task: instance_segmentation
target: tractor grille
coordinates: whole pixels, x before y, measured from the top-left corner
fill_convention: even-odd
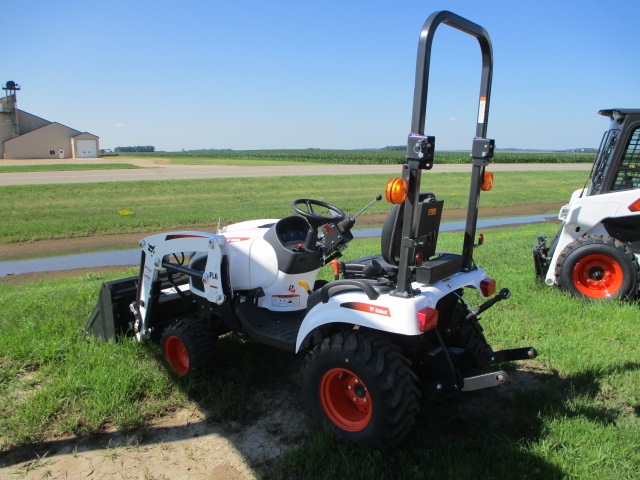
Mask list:
[[[640,188],[640,128],[637,128],[633,133],[623,158],[618,172],[611,190],[616,191]]]

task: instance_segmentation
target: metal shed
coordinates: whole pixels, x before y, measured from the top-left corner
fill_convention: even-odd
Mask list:
[[[21,88],[15,82],[9,81],[3,88],[7,95],[0,99],[0,158],[22,159],[39,158],[97,158],[99,151],[99,137],[95,135],[68,127],[57,122],[51,122],[17,108],[16,93]]]

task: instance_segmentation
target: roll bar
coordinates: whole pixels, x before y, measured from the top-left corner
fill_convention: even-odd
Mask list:
[[[478,40],[482,55],[482,66],[480,92],[480,100],[476,133],[476,137],[485,137],[488,117],[491,88],[493,63],[492,45],[488,34],[484,28],[472,22],[449,11],[441,11],[431,14],[425,22],[420,35],[418,46],[411,132],[415,134],[425,135],[425,124],[432,42],[437,28],[440,24],[445,24],[472,36]]]
[[[494,141],[486,138],[491,89],[493,62],[492,48],[489,36],[485,29],[474,23],[449,11],[439,11],[430,15],[423,25],[418,44],[411,131],[407,144],[407,163],[403,168],[403,177],[408,183],[409,188],[404,210],[402,240],[400,255],[397,288],[395,294],[405,296],[412,296],[411,285],[411,267],[415,262],[414,257],[420,187],[421,170],[432,168],[435,149],[435,137],[425,135],[426,112],[432,43],[436,30],[440,24],[445,24],[476,38],[480,46],[482,57],[482,65],[476,134],[473,140],[471,157],[473,161],[472,175],[463,249],[462,270],[470,270],[473,265],[472,257],[480,193],[485,169],[493,155]]]

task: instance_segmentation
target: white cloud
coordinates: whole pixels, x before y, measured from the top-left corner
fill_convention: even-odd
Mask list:
[[[111,126],[115,128],[120,128],[124,126],[124,124],[122,123],[117,123]]]
[[[453,117],[449,117],[449,121],[454,122],[458,121],[458,119],[459,118],[455,117],[451,116]]]

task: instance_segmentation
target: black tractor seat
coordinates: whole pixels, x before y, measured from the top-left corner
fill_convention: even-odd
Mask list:
[[[390,278],[395,278],[397,275],[397,266],[390,264],[384,260],[381,254],[378,254],[357,259],[350,262],[341,264],[341,270],[345,279],[356,279],[360,278],[369,279],[376,279],[381,277]]]
[[[435,252],[443,205],[443,201],[438,201],[433,193],[421,193],[419,197],[417,224],[416,232],[421,243],[415,250],[415,254],[421,254],[425,260],[421,266],[416,268],[416,281],[427,284],[434,283],[460,271],[462,263],[462,257],[448,252]],[[384,223],[381,234],[381,254],[363,257],[340,265],[344,279],[368,279],[372,280],[385,278],[393,281],[397,276],[402,236],[402,228],[404,208],[403,203],[392,207]]]

